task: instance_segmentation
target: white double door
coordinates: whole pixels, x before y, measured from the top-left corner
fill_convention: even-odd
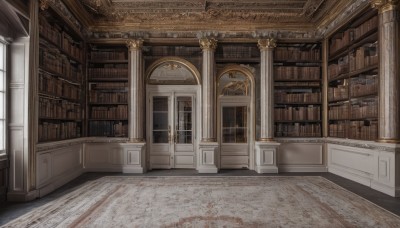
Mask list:
[[[195,168],[195,108],[195,94],[171,91],[173,92],[165,92],[151,93],[149,96],[148,121],[148,138],[149,146],[148,151],[150,159],[150,169],[192,168]]]

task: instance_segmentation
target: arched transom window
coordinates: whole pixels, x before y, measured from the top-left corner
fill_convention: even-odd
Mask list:
[[[224,96],[249,96],[251,91],[250,84],[251,84],[249,78],[243,73],[242,72],[233,70],[234,71],[229,71],[222,75],[219,80],[219,95]]]

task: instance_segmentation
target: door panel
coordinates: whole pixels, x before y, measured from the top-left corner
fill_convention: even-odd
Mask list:
[[[249,132],[248,128],[249,124],[248,107],[247,105],[241,105],[233,106],[235,105],[225,106],[222,105],[221,116],[221,168],[248,168],[249,149],[248,136]]]
[[[195,139],[194,134],[194,95],[186,95],[172,92],[164,96],[160,96],[156,95],[151,97],[151,104],[150,114],[151,120],[149,124],[151,131],[150,140],[151,144],[150,149],[150,168],[195,168],[195,150],[194,143]]]

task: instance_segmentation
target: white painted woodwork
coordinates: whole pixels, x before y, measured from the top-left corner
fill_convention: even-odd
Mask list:
[[[327,170],[326,157],[323,148],[323,143],[294,143],[286,142],[288,143],[283,143],[279,146],[277,155],[279,171],[282,172],[326,172]]]
[[[196,135],[200,135],[197,128],[198,124],[199,115],[196,115],[196,110],[199,110],[198,103],[196,99],[199,92],[199,86],[189,85],[181,86],[183,85],[148,85],[147,88],[147,129],[148,129],[147,133],[148,155],[149,169],[160,169],[183,168],[196,168],[196,156],[197,140]],[[162,143],[154,143],[153,134],[153,103],[154,97],[161,97],[168,98],[168,125],[170,134],[168,142]],[[192,143],[183,144],[176,141],[178,120],[177,99],[183,97],[191,98],[192,104]]]
[[[39,192],[39,198],[45,195],[75,178],[83,173],[83,150],[82,145],[83,144],[79,143],[74,145],[38,152],[36,156],[36,165],[37,169],[36,178],[36,185]]]
[[[370,149],[332,144],[328,143],[327,147],[328,149],[328,170],[332,173],[349,179],[365,185],[392,196],[400,196],[400,171],[396,165],[398,166],[400,159],[400,154],[397,152],[392,152],[382,151],[378,149]]]
[[[261,173],[278,173],[277,160],[277,149],[280,144],[281,143],[273,142],[261,142],[257,141],[255,144],[256,152],[256,169],[255,167],[256,172]]]

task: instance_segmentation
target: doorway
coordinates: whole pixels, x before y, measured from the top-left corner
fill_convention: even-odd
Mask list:
[[[195,121],[196,117],[195,94],[172,91],[170,92],[158,92],[149,94],[148,126],[149,132],[148,137],[150,161],[150,169],[192,168],[195,168],[195,156],[196,126]]]

